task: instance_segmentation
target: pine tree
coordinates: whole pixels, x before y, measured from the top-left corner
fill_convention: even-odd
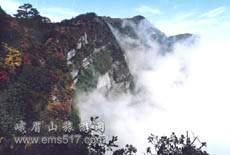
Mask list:
[[[32,7],[32,5],[28,3],[27,3],[23,5],[18,7],[20,8],[17,10],[18,13],[14,15],[16,18],[23,19],[27,19],[33,17],[39,16],[39,13],[37,9]]]

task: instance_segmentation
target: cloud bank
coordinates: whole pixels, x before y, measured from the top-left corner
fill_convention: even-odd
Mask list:
[[[230,90],[230,72],[228,68],[230,65],[229,59],[230,57],[229,52],[230,46],[226,38],[229,38],[228,33],[224,33],[226,29],[217,29],[220,27],[225,27],[227,23],[219,25],[215,28],[211,26],[212,31],[205,29],[205,26],[217,20],[211,21],[207,20],[197,24],[194,19],[186,20],[197,13],[191,13],[181,18],[176,17],[178,23],[181,22],[186,25],[193,24],[201,38],[198,44],[187,47],[186,44],[177,44],[172,52],[165,55],[160,54],[159,45],[155,42],[149,39],[148,33],[144,32],[149,25],[145,22],[139,27],[135,27],[137,33],[149,45],[147,49],[139,40],[135,40],[119,33],[116,29],[112,29],[121,46],[125,51],[127,61],[130,69],[136,80],[137,94],[125,93],[118,95],[105,95],[101,89],[97,89],[90,93],[78,97],[77,102],[80,109],[82,118],[86,119],[91,115],[96,115],[100,116],[106,121],[108,134],[118,135],[119,139],[122,144],[131,143],[137,146],[139,150],[140,155],[147,145],[147,136],[151,133],[161,135],[165,135],[174,131],[178,133],[183,133],[188,130],[196,134],[203,140],[208,142],[208,151],[212,154],[230,154],[230,137],[228,133],[230,130],[230,124],[228,123],[230,104],[230,98],[228,93]],[[185,27],[186,32],[190,32],[187,26]],[[179,31],[177,27],[174,31]],[[133,47],[134,42],[137,46]]]

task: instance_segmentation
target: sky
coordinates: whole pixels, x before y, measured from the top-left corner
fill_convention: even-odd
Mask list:
[[[91,12],[95,12],[99,15],[117,17],[129,17],[134,16],[140,14],[150,18],[153,20],[156,20],[163,17],[170,19],[175,13],[179,13],[198,12],[205,15],[205,13],[209,13],[211,17],[212,16],[216,16],[223,13],[228,5],[230,4],[230,1],[226,0],[159,0],[125,0],[118,0],[114,1],[102,0],[48,0],[50,1],[44,0],[0,0],[0,3],[5,10],[10,13],[14,13],[19,5],[29,2],[40,11],[42,15],[48,16],[52,19],[56,21],[61,20],[64,18],[70,18],[82,13]],[[214,10],[218,8],[218,10]],[[209,16],[208,14],[205,16]],[[213,11],[215,12],[208,12]]]
[[[18,6],[25,3],[31,3],[34,7],[38,9],[41,15],[49,17],[51,21],[56,22],[60,21],[64,19],[68,19],[84,13],[90,12],[94,12],[102,16],[107,16],[124,18],[131,17],[137,15],[143,15],[154,25],[164,32],[169,35],[181,33],[188,31],[192,33],[200,33],[200,29],[210,29],[216,26],[216,23],[225,22],[229,20],[230,14],[229,10],[230,4],[230,0],[140,0],[117,0],[113,1],[103,0],[39,0],[0,0],[0,4],[7,13],[12,14],[16,13]],[[226,24],[224,28],[228,27],[230,24]]]

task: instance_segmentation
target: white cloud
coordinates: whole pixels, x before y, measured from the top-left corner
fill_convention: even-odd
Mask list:
[[[178,13],[175,13],[175,15],[170,17],[171,18],[164,19],[166,18],[161,18],[158,20],[153,19],[149,18],[149,20],[153,22],[156,27],[157,27],[168,35],[174,35],[180,33],[185,33],[187,32],[192,33],[209,35],[210,34],[216,33],[217,37],[221,35],[222,34],[216,30],[218,29],[224,31],[225,31],[225,36],[226,38],[230,38],[230,33],[227,28],[230,24],[229,19],[230,16],[225,11],[226,7],[219,7],[213,10],[212,10],[205,13],[200,11],[190,11]]]
[[[158,8],[154,8],[147,6],[143,6],[145,5],[141,6],[135,10],[139,13],[144,14],[149,15],[147,14],[152,15],[158,15],[162,13]]]
[[[12,15],[12,14],[16,13],[17,10],[20,5],[20,3],[16,1],[12,0],[1,0],[0,3],[1,6],[3,10],[4,10],[8,13]]]
[[[176,16],[175,20],[180,21],[186,20],[197,15],[197,12],[193,11],[189,12],[184,13],[186,12],[181,13]]]
[[[226,8],[227,7],[220,7],[216,8],[205,13],[200,16],[200,17],[204,17],[211,18],[216,17],[221,15],[225,12]]]
[[[201,36],[200,42],[192,48],[181,45],[177,45],[173,53],[169,53],[163,56],[157,55],[157,46],[154,42],[147,48],[138,42],[123,35],[119,35],[116,31],[114,33],[124,50],[126,54],[127,61],[131,71],[137,80],[136,86],[142,88],[140,93],[134,95],[126,94],[112,98],[106,98],[100,91],[96,90],[88,96],[83,96],[83,99],[78,101],[82,118],[87,118],[91,115],[98,115],[105,119],[108,128],[106,129],[119,136],[119,140],[125,144],[130,143],[130,139],[132,139],[131,143],[139,148],[145,146],[146,138],[150,132],[155,134],[162,135],[168,134],[169,132],[174,131],[179,134],[187,130],[192,131],[198,135],[203,140],[208,142],[208,151],[212,154],[230,154],[230,124],[227,123],[229,118],[230,98],[228,94],[230,90],[230,72],[228,68],[230,55],[228,51],[230,48],[228,41],[230,37],[228,30],[230,22],[219,22],[219,18],[201,18],[198,16],[199,12],[191,13],[187,12],[187,15],[179,14],[173,18],[162,19],[161,26],[170,34],[185,32],[198,32]],[[137,31],[145,40],[149,40],[148,33],[142,33],[145,29],[145,25],[141,25]],[[129,46],[129,44],[133,45],[133,42],[139,46]],[[145,43],[151,43],[151,39]]]

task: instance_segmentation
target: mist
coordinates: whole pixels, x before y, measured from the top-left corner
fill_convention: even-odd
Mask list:
[[[144,19],[137,27],[128,21],[124,21],[124,25],[129,24],[136,30],[139,39],[133,39],[121,33],[110,25],[112,31],[120,45],[125,52],[126,60],[130,70],[135,80],[136,88],[136,93],[132,93],[128,92],[124,93],[106,95],[106,88],[111,84],[111,80],[107,74],[103,75],[99,80],[97,89],[85,94],[78,95],[76,98],[77,108],[79,108],[82,120],[87,120],[91,116],[99,116],[106,122],[106,135],[117,135],[121,146],[127,144],[132,144],[138,148],[138,154],[142,154],[148,145],[147,142],[147,137],[152,133],[156,135],[168,135],[172,132],[179,134],[184,134],[187,130],[192,136],[199,136],[200,140],[208,142],[208,151],[212,154],[230,154],[230,140],[230,124],[227,122],[230,117],[229,109],[230,97],[228,93],[230,90],[230,71],[228,67],[230,66],[229,53],[230,46],[222,35],[215,38],[216,31],[212,31],[207,35],[200,30],[199,39],[194,45],[189,45],[189,40],[175,45],[172,52],[161,54],[161,46],[156,42],[151,40],[147,30],[153,26]]]

